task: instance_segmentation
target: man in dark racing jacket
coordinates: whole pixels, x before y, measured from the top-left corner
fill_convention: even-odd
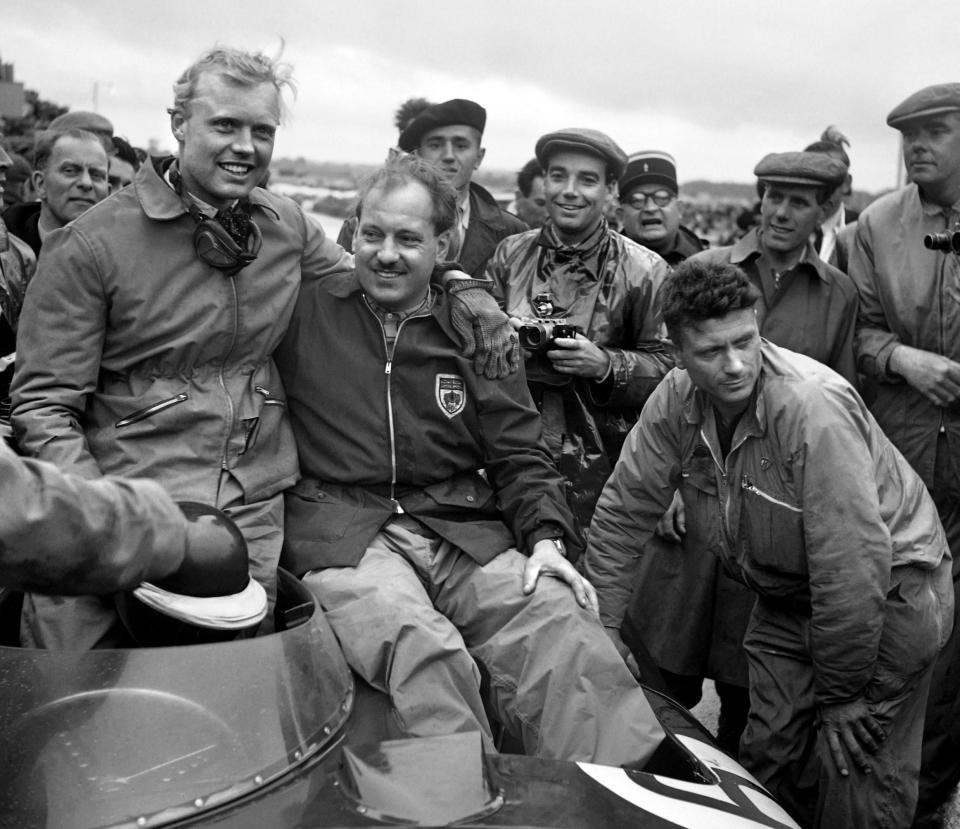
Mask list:
[[[401,732],[418,736],[480,730],[489,750],[493,744],[481,697],[478,662],[490,677],[490,701],[499,719],[528,753],[550,758],[618,763],[646,760],[664,736],[644,696],[598,622],[594,590],[575,570],[564,551],[579,545],[558,475],[543,444],[541,424],[521,372],[500,382],[476,375],[460,351],[443,309],[448,297],[431,279],[437,260],[444,257],[455,216],[455,193],[437,169],[417,157],[405,156],[391,159],[362,190],[359,223],[354,237],[355,271],[303,287],[286,337],[275,355],[286,390],[304,479],[287,494],[284,565],[303,577],[324,608],[352,668],[372,686],[390,695]]]

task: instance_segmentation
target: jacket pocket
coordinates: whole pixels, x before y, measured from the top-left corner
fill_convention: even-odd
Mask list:
[[[119,429],[140,422],[180,404],[188,400],[188,396],[184,391],[174,396],[135,411],[119,419],[115,423],[115,427]]]
[[[775,578],[769,585],[763,577],[764,570],[774,575],[781,574],[797,578],[806,577],[808,571],[805,554],[803,516],[803,509],[792,503],[788,496],[759,487],[750,477],[745,475],[741,481],[740,534],[746,557],[745,568],[757,581],[759,586],[772,587],[771,593],[779,593],[787,586]]]

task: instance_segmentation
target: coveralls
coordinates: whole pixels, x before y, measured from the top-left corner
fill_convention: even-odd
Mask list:
[[[759,595],[744,642],[749,661],[750,713],[739,759],[801,824],[828,827],[909,826],[915,808],[924,705],[935,655],[950,633],[953,614],[950,556],[935,507],[920,479],[883,433],[851,386],[818,362],[762,341],[762,365],[752,401],[736,427],[728,455],[721,455],[713,406],[680,369],[671,372],[650,398],[600,499],[585,560],[585,573],[597,588],[603,623],[618,626],[634,580],[639,552],[679,485],[689,522],[697,524],[718,513],[722,530],[718,550],[725,564]],[[848,778],[839,776],[818,726],[818,707],[863,698],[886,733],[868,775],[853,767]]]

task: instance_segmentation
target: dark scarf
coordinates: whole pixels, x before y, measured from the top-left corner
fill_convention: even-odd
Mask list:
[[[550,313],[536,312],[541,316],[562,316],[574,304],[579,292],[579,286],[585,282],[596,282],[602,275],[609,252],[610,234],[606,220],[601,218],[597,228],[583,241],[575,245],[566,245],[560,241],[554,226],[549,222],[542,228],[538,241],[540,252],[536,278],[531,285],[531,301],[535,295],[549,294],[553,307]]]
[[[227,232],[240,248],[245,248],[250,233],[252,206],[248,198],[242,198],[229,208],[217,210],[214,218]],[[182,180],[179,170],[178,160],[175,156],[166,158],[154,158],[153,162],[158,173],[163,179],[168,170],[170,180],[177,194],[184,198],[184,194],[182,190]]]

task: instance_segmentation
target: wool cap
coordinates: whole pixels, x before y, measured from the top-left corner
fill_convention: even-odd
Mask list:
[[[755,167],[754,173],[761,181],[812,186],[838,186],[846,179],[847,167],[841,161],[823,153],[802,151],[798,152],[772,153],[765,156]]]
[[[630,190],[638,185],[651,184],[662,185],[676,195],[679,191],[675,159],[667,152],[650,150],[634,153],[629,157],[626,168],[619,181],[619,191],[622,198],[627,196]]]
[[[888,115],[886,121],[889,126],[897,128],[909,121],[942,113],[960,110],[960,83],[955,82],[934,85],[926,87],[912,94],[892,110]]]
[[[407,152],[412,152],[419,148],[423,136],[434,129],[445,126],[456,125],[465,125],[476,129],[482,134],[485,127],[486,117],[486,110],[475,102],[465,99],[452,99],[442,103],[430,105],[408,124],[399,136],[398,147]]]
[[[596,130],[585,128],[569,128],[545,134],[536,142],[535,154],[543,170],[547,169],[549,158],[558,151],[569,150],[587,153],[598,157],[606,162],[608,173],[619,180],[627,163],[627,157],[623,150],[607,135]]]

